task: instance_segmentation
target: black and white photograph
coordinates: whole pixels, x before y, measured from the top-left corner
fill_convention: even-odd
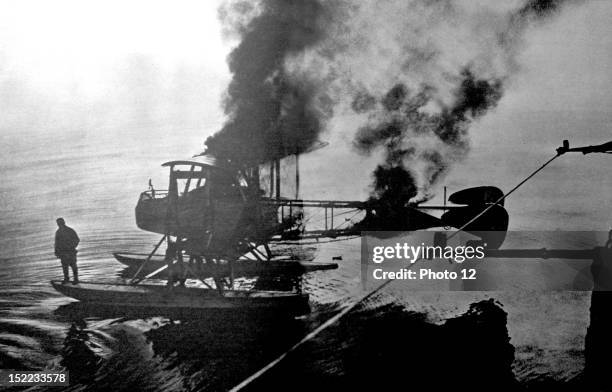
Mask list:
[[[86,0],[0,0],[0,390],[15,391],[434,391],[612,391],[612,17],[612,0]]]

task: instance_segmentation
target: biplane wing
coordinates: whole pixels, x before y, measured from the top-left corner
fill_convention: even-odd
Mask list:
[[[279,231],[270,240],[277,241],[303,239],[333,238],[359,235],[365,231],[411,231],[442,227],[462,228],[479,236],[486,232],[504,232],[508,229],[509,217],[502,202],[497,202],[504,194],[498,187],[483,186],[465,189],[454,193],[448,198],[452,205],[424,205],[414,204],[396,208],[390,212],[376,200],[360,201],[267,199],[261,202],[278,209],[281,222],[289,222],[289,224],[279,227]],[[319,210],[322,223],[318,229],[309,229],[307,225],[300,227],[304,212],[309,209]],[[500,247],[503,237],[489,243],[492,248]],[[489,209],[479,219],[465,226],[474,217],[486,209]],[[442,213],[439,218],[427,212],[441,209]],[[296,211],[300,214],[301,219],[295,219]],[[347,212],[351,214],[349,219],[345,218]],[[354,219],[358,212],[362,212],[360,216]]]

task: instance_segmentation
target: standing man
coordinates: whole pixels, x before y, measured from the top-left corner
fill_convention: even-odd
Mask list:
[[[56,220],[58,227],[55,236],[55,256],[61,260],[64,277],[63,284],[68,283],[69,279],[69,267],[71,267],[73,274],[73,284],[78,284],[78,277],[77,260],[76,256],[77,252],[76,248],[80,241],[80,240],[76,232],[71,228],[67,226],[63,218],[59,218]]]

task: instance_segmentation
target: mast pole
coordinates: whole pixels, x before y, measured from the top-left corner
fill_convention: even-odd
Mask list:
[[[296,188],[295,199],[299,199],[300,178],[299,169],[299,153],[297,153],[295,154],[296,164],[296,170],[295,174],[296,182]]]
[[[276,198],[279,199],[280,199],[280,159],[276,159],[275,162],[276,176]]]
[[[270,163],[270,198],[272,198],[274,194],[274,173],[275,175],[274,166],[274,161],[273,161],[271,162]]]

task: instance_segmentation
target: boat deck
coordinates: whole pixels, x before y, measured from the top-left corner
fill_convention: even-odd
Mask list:
[[[265,308],[302,308],[308,304],[308,295],[294,292],[255,290],[225,290],[221,293],[215,289],[191,287],[171,287],[147,284],[133,285],[122,283],[98,282],[81,282],[77,284],[64,284],[60,281],[51,281],[51,285],[58,291],[63,294],[89,304],[96,304],[119,307],[190,309]]]

